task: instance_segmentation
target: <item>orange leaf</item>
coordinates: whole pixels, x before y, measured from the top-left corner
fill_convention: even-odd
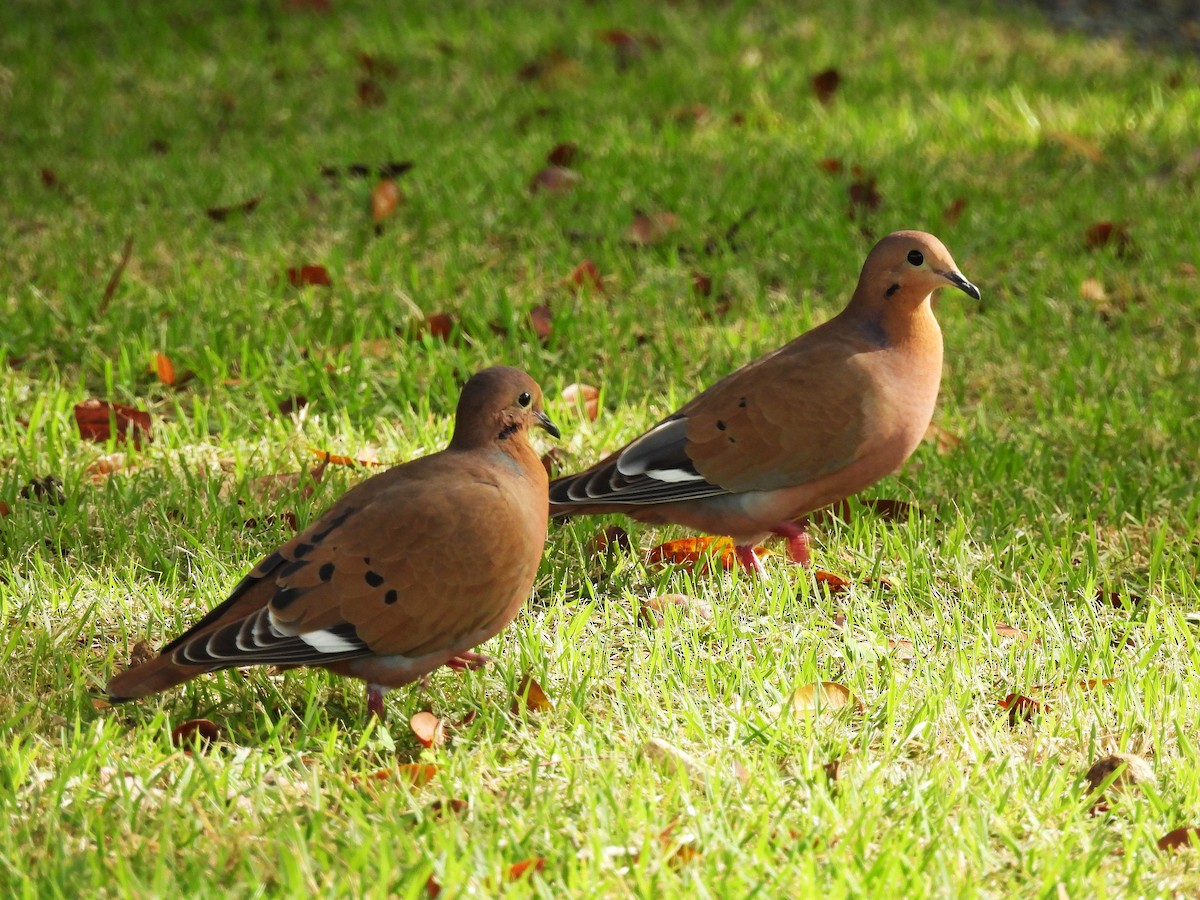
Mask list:
[[[599,391],[596,387],[582,383],[572,383],[563,389],[561,396],[564,401],[577,408],[581,405],[588,420],[593,421],[598,417],[599,409],[598,401]]]
[[[822,570],[814,570],[813,575],[818,585],[823,585],[831,595],[836,595],[849,590],[851,584],[849,580],[841,576]]]
[[[822,105],[829,106],[832,102],[840,84],[841,80],[840,74],[836,68],[828,68],[812,77],[811,82],[814,92]]]
[[[433,764],[408,763],[398,765],[395,770],[395,774],[402,780],[414,786],[419,787],[428,783],[439,773],[439,766]],[[391,775],[391,770],[381,770]]]
[[[916,655],[913,643],[909,639],[888,638],[888,647],[894,651],[893,656],[898,659],[905,661],[915,659]]]
[[[716,561],[724,570],[729,571],[739,565],[731,539],[727,537],[698,536],[678,539],[663,543],[651,549],[647,557],[647,564],[674,564],[693,568],[702,573],[707,572],[710,562]],[[771,551],[757,546],[753,551],[760,557],[771,555]]]
[[[699,849],[695,845],[690,835],[679,839],[674,838],[674,832],[679,823],[678,819],[670,824],[659,833],[658,840],[666,855],[667,862],[674,866],[683,865],[701,856]]]
[[[1123,257],[1133,252],[1135,248],[1133,240],[1126,225],[1109,221],[1102,221],[1092,225],[1085,231],[1085,239],[1088,249],[1093,250],[1112,244],[1118,257]]]
[[[677,216],[669,212],[646,213],[638,214],[625,233],[625,240],[629,243],[639,246],[651,246],[661,243],[674,231],[678,228],[679,221]]]
[[[1051,707],[1029,697],[1010,692],[1002,701],[998,701],[998,707],[1008,710],[1009,714],[1010,727],[1015,727],[1018,723],[1027,721],[1044,711],[1049,712]]]
[[[384,462],[371,458],[356,458],[344,455],[331,454],[327,451],[314,447],[308,447],[309,451],[322,459],[323,463],[321,467],[322,471],[325,465],[333,465],[354,467],[371,466],[384,466]],[[320,480],[319,475],[316,480]]]
[[[289,268],[286,273],[290,284],[295,287],[310,286],[331,286],[332,282],[329,274],[324,266],[315,264],[309,264],[301,266]]]
[[[440,884],[437,880],[435,876],[431,874],[428,878],[425,886],[426,894],[431,900],[435,900],[440,896],[442,889]]]
[[[523,710],[534,711],[534,712],[552,709],[553,705],[538,682],[527,672],[520,681],[512,708],[512,713],[519,716]]]
[[[548,166],[536,173],[529,185],[529,190],[532,195],[541,191],[551,194],[564,194],[573,190],[581,180],[581,176],[573,170],[562,166]]]
[[[995,626],[995,633],[1002,638],[1019,640],[1027,642],[1031,640],[1031,636],[1026,632],[1013,626],[1001,623]],[[1040,639],[1032,638],[1032,643],[1040,643]]]
[[[1157,847],[1161,850],[1173,850],[1189,848],[1193,848],[1200,844],[1200,827],[1193,826],[1177,828],[1169,832],[1157,841]]]
[[[550,478],[554,478],[561,474],[570,455],[560,447],[553,447],[541,457],[541,462],[547,473]]]
[[[7,516],[11,514],[11,508],[7,502],[0,500],[0,517]]]
[[[374,188],[371,195],[371,206],[372,218],[376,225],[380,224],[395,212],[402,200],[403,196],[396,182],[390,179],[383,179]]]
[[[176,379],[175,368],[169,357],[160,352],[156,352],[152,361],[150,368],[156,374],[159,381],[165,385],[170,386],[174,384]]]
[[[445,723],[431,712],[423,711],[414,714],[410,719],[410,727],[419,742],[427,748],[435,748],[443,746],[445,742]]]
[[[600,292],[604,289],[601,275],[595,263],[589,259],[584,259],[572,272],[568,279],[578,288],[588,287]]]
[[[177,747],[190,749],[197,746],[202,750],[207,750],[220,736],[220,727],[209,719],[192,719],[184,722],[174,728],[171,734],[172,744]]]
[[[1080,136],[1068,132],[1054,131],[1047,131],[1046,137],[1073,153],[1094,163],[1098,164],[1104,162],[1104,154],[1100,147],[1094,143]]]
[[[818,165],[822,170],[831,175],[841,173],[844,167],[843,163],[838,159],[834,158],[825,158],[818,161]]]
[[[588,549],[593,555],[607,554],[619,550],[631,555],[633,551],[632,541],[627,531],[619,526],[611,524],[595,534],[588,542]]]
[[[151,420],[150,413],[123,405],[95,399],[90,399],[75,405],[74,414],[81,438],[97,442],[105,442],[115,435],[117,442],[129,440],[137,447],[150,440]]]
[[[432,339],[448,342],[453,334],[455,326],[455,317],[449,313],[442,312],[429,314],[423,322],[414,324],[409,328],[408,335],[410,339],[418,340],[427,332]]]
[[[101,456],[86,467],[86,471],[94,480],[99,480],[110,474],[123,470],[125,466],[125,455],[121,453],[114,453]]]
[[[535,857],[512,864],[507,871],[506,877],[508,881],[515,881],[520,879],[528,872],[540,873],[545,869],[546,861],[544,857]]]

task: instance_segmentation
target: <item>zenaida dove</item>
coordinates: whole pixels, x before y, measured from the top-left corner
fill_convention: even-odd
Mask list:
[[[550,486],[551,516],[619,512],[649,523],[675,523],[706,533],[731,536],[741,565],[758,576],[765,572],[753,546],[772,534],[786,538],[793,561],[810,564],[809,539],[799,517],[863,490],[898,468],[919,444],[930,423],[939,388],[943,351],[941,333],[931,307],[932,292],[950,285],[979,300],[979,290],[961,274],[947,249],[935,236],[917,231],[899,231],[880,240],[867,256],[855,291],[844,311],[789,343],[726,376],[638,438],[581,473],[556,479]]]
[[[498,366],[478,372],[463,386],[453,436],[445,450],[394,467],[353,487],[307,529],[266,557],[235,587],[229,598],[165,647],[157,657],[111,679],[106,690],[114,702],[145,696],[222,668],[253,665],[315,666],[366,681],[368,711],[382,717],[385,690],[415,681],[443,664],[456,668],[477,667],[487,659],[471,650],[505,628],[530,594],[545,542],[547,473],[527,438],[532,425],[561,436],[544,411],[541,388],[521,370]]]

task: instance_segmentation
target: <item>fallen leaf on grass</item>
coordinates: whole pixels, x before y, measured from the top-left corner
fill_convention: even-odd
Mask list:
[[[276,404],[277,411],[282,415],[290,415],[304,409],[308,405],[309,401],[307,397],[301,394],[296,394],[285,398]]]
[[[850,185],[848,189],[850,204],[848,215],[852,220],[860,214],[876,211],[882,204],[882,197],[876,186],[876,178],[872,176],[857,180]]]
[[[648,740],[642,747],[644,757],[654,763],[660,770],[669,775],[684,775],[697,786],[703,786],[707,781],[709,773],[705,766],[689,753],[663,739],[655,737]]]
[[[999,707],[1008,711],[1010,727],[1015,727],[1019,724],[1030,720],[1036,715],[1050,711],[1051,707],[1029,697],[1010,692],[1003,700],[997,702]]]
[[[711,563],[715,562],[726,571],[730,571],[739,565],[731,538],[726,537],[699,536],[677,539],[659,544],[650,550],[646,560],[648,564],[674,564],[694,569],[701,573],[707,572]],[[753,551],[761,558],[773,555],[773,551],[757,546]]]
[[[681,821],[677,819],[670,824],[659,833],[658,840],[664,851],[666,861],[671,865],[677,867],[688,863],[700,857],[701,853],[695,844],[696,839],[694,835],[684,833],[676,838],[675,831]]]
[[[460,815],[469,810],[470,804],[468,800],[458,798],[436,799],[426,807],[426,811],[432,818],[440,818],[447,814]]]
[[[518,79],[522,81],[537,81],[544,87],[551,87],[559,83],[578,78],[582,73],[582,66],[559,48],[553,48],[538,57],[523,65],[517,72]]]
[[[633,547],[631,539],[627,531],[620,526],[609,525],[595,534],[588,542],[588,550],[593,555],[604,555],[619,551],[629,554],[633,554]]]
[[[541,458],[541,462],[546,471],[548,476],[552,479],[563,473],[568,459],[569,455],[566,451],[559,447],[553,447],[544,454]]]
[[[422,711],[414,714],[410,719],[410,727],[419,742],[426,748],[435,748],[443,746],[446,740],[444,721],[428,711]]]
[[[824,681],[804,685],[794,690],[785,706],[792,714],[811,715],[819,712],[851,708],[858,712],[864,711],[865,705],[851,693],[847,687],[837,682]]]
[[[194,719],[183,722],[172,730],[171,739],[174,746],[187,749],[197,748],[203,751],[209,749],[220,737],[220,727],[209,719]]]
[[[1136,250],[1135,245],[1127,226],[1123,223],[1107,221],[1102,221],[1089,226],[1085,233],[1085,241],[1088,249],[1093,250],[1112,245],[1115,253],[1119,257],[1124,257],[1131,254]]]
[[[535,857],[529,859],[523,860],[513,864],[507,869],[506,878],[509,881],[515,881],[520,879],[528,873],[540,873],[545,869],[546,861],[545,857]]]
[[[365,108],[377,108],[383,106],[386,101],[386,95],[379,83],[373,78],[367,77],[358,80],[356,87],[356,93],[359,104]]]
[[[930,423],[926,430],[923,440],[932,441],[935,445],[937,452],[941,454],[950,453],[962,444],[962,438],[945,428],[934,423]]]
[[[1177,828],[1169,832],[1158,840],[1156,845],[1159,850],[1165,851],[1169,850],[1194,849],[1200,846],[1200,827],[1194,826]]]
[[[118,442],[129,441],[138,447],[151,440],[151,418],[148,412],[119,404],[95,399],[90,399],[77,404],[74,408],[74,414],[81,438],[97,442],[105,442],[114,437]]]
[[[1093,278],[1087,278],[1080,283],[1079,292],[1081,298],[1090,302],[1099,304],[1108,300],[1108,293],[1103,284],[1100,280]]]
[[[416,322],[410,325],[407,330],[407,339],[412,340],[420,340],[427,334],[431,339],[449,343],[455,331],[456,321],[452,314],[444,312],[428,314],[423,321]]]
[[[566,168],[571,166],[572,162],[578,157],[579,149],[575,143],[569,142],[562,142],[557,145],[548,153],[546,158],[549,165]]]
[[[851,586],[851,582],[847,579],[836,574],[822,570],[814,570],[813,575],[817,584],[825,587],[831,596],[843,593],[849,590]]]
[[[653,627],[661,626],[665,620],[665,609],[674,608],[680,613],[690,615],[705,621],[712,621],[713,611],[711,605],[704,600],[679,593],[660,595],[641,601],[638,610],[639,619],[646,625]]]
[[[328,465],[355,467],[382,466],[387,464],[370,455],[364,455],[360,457],[352,457],[345,455],[332,454],[327,451],[314,447],[309,447],[309,452],[321,458],[322,462],[318,469],[314,469],[312,474],[315,481],[319,482],[324,469]]]
[[[1077,156],[1098,164],[1104,162],[1104,153],[1097,144],[1082,137],[1068,132],[1056,131],[1046,131],[1045,137]]]
[[[156,352],[150,363],[149,370],[155,374],[160,382],[165,385],[170,386],[174,385],[176,378],[175,368],[170,358],[160,352]]]
[[[513,715],[521,715],[524,711],[538,712],[552,709],[553,705],[541,686],[530,674],[526,673],[522,678],[518,686],[515,698],[511,708]]]
[[[0,500],[0,517],[4,517],[11,514],[11,508],[7,502]]]
[[[888,643],[889,647],[893,652],[894,657],[903,661],[908,661],[916,658],[916,652],[911,640],[899,638],[889,638]]]
[[[817,166],[827,173],[832,175],[841,173],[844,168],[844,164],[838,158],[825,158],[818,161]]]
[[[812,77],[811,84],[818,101],[825,106],[831,105],[841,82],[840,72],[835,68],[827,68]]]
[[[910,517],[914,507],[910,502],[894,499],[887,499],[873,498],[860,501],[863,506],[882,519],[892,521],[896,520],[907,521]]]
[[[580,174],[564,166],[548,166],[537,172],[530,182],[528,190],[532,194],[543,192],[550,194],[565,194],[573,190],[582,180]]]
[[[295,287],[312,286],[319,286],[328,287],[332,285],[332,280],[327,270],[324,266],[316,264],[308,264],[297,267],[287,268],[287,277],[290,284]]]
[[[711,276],[695,269],[691,274],[692,291],[696,296],[705,297],[709,297],[712,292],[713,282]]]
[[[1031,637],[1027,632],[1008,624],[1000,623],[995,626],[995,632],[1000,638],[1007,639],[1011,639],[1035,643],[1041,643],[1040,639]]]
[[[88,465],[85,471],[94,480],[100,480],[125,468],[126,459],[125,454],[119,452],[100,456]]]
[[[588,420],[593,421],[597,419],[599,411],[599,389],[591,385],[583,383],[572,383],[564,388],[561,394],[562,399],[576,409],[581,409]]]
[[[1123,609],[1141,604],[1143,598],[1139,595],[1130,593],[1123,596],[1119,591],[1107,591],[1099,588],[1093,600],[1103,606],[1109,606],[1115,609]]]
[[[224,222],[232,215],[237,213],[246,214],[252,213],[263,199],[262,195],[258,195],[241,202],[225,206],[217,206],[206,209],[206,216],[216,222]]]
[[[46,167],[42,167],[39,171],[39,176],[42,183],[46,188],[51,190],[59,188],[61,184],[60,180],[56,173],[53,169]]]
[[[552,333],[552,313],[548,304],[538,304],[531,309],[528,316],[531,326],[540,342],[544,344],[548,341]]]
[[[945,224],[950,225],[956,224],[960,218],[966,207],[967,203],[966,199],[960,196],[951,201],[942,212],[942,219]]]
[[[403,200],[403,195],[397,183],[390,179],[384,179],[377,183],[371,193],[371,208],[372,218],[376,226],[380,226],[386,219],[393,215]]]
[[[1140,756],[1134,754],[1118,753],[1100,759],[1091,766],[1085,775],[1085,779],[1093,792],[1101,789],[1106,781],[1112,779],[1107,788],[1114,793],[1104,795],[1111,799],[1113,795],[1120,795],[1139,785],[1152,785],[1156,782],[1153,769],[1149,762]]]
[[[627,229],[625,233],[625,241],[637,246],[651,246],[659,244],[678,228],[679,220],[677,216],[669,212],[658,212],[656,213],[640,213],[636,215],[633,222]]]
[[[396,780],[414,787],[420,787],[427,784],[436,777],[441,768],[436,764],[406,763],[397,765],[393,768],[386,768],[378,770],[365,777],[354,776],[350,779],[352,784],[367,783],[374,781],[385,781]]]
[[[589,259],[584,259],[572,272],[569,277],[569,281],[577,288],[589,288],[602,293],[604,289],[601,273],[595,263]]]

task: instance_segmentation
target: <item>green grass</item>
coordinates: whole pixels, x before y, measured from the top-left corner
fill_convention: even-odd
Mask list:
[[[0,883],[6,896],[423,895],[430,874],[453,896],[850,896],[1157,896],[1200,891],[1194,853],[1160,854],[1154,842],[1173,827],[1200,824],[1198,589],[1200,453],[1195,149],[1200,143],[1200,65],[1194,60],[1048,31],[1033,14],[965,12],[961,4],[444,4],[333,3],[328,14],[229,1],[166,12],[160,5],[12,2],[0,9],[0,360],[0,497],[12,510],[0,520],[0,809]],[[851,164],[876,178],[883,203],[864,223],[875,234],[912,226],[940,234],[984,300],[940,299],[947,363],[936,422],[961,441],[944,453],[927,441],[904,469],[867,494],[915,503],[910,521],[886,522],[861,510],[816,532],[817,565],[850,578],[851,591],[831,597],[804,572],[770,557],[770,582],[647,568],[632,557],[597,558],[586,546],[602,521],[553,526],[534,598],[511,629],[486,646],[497,666],[389,694],[389,721],[365,727],[361,685],[317,672],[220,674],[135,705],[97,710],[92,703],[138,639],[160,645],[218,602],[248,567],[292,533],[281,510],[307,523],[361,473],[332,470],[312,496],[265,500],[260,478],[312,465],[309,446],[400,461],[441,447],[464,375],[499,361],[525,367],[544,385],[573,467],[632,437],[706,383],[838,311],[872,242],[847,215]],[[80,441],[71,408],[91,396],[139,406],[154,417],[154,441],[139,450]],[[1148,757],[1156,779],[1093,815],[1082,775],[1096,758],[1120,749]],[[404,204],[375,236],[367,204],[375,179],[323,179],[320,167],[408,159]],[[844,682],[866,709],[808,719],[771,712],[796,686],[821,679]],[[581,185],[565,196],[529,195],[527,184],[559,141],[579,144]],[[671,614],[661,629],[637,623],[638,600],[678,590],[712,602],[713,622]],[[423,751],[407,730],[407,715],[426,707],[453,721],[477,713],[446,748]],[[621,239],[636,210],[674,212],[681,228],[661,246],[635,249]],[[171,727],[197,715],[218,721],[224,740],[206,755],[172,747]],[[666,738],[698,759],[708,776],[672,775],[641,753],[649,738]],[[451,311],[467,337],[455,343],[398,338],[416,317]],[[1013,728],[998,699],[1057,683],[1040,718]],[[555,708],[518,719],[508,709],[523,672],[545,685]],[[590,424],[557,398],[575,380],[602,386],[602,415]],[[378,108],[358,103],[359,52],[389,63]],[[371,780],[375,770],[418,759],[441,767],[423,788]],[[656,38],[622,71],[600,33],[615,27]],[[1125,222],[1136,252],[1087,248],[1085,229],[1100,221]],[[562,280],[585,258],[606,276],[605,294],[569,291]],[[309,262],[328,267],[333,288],[291,288],[284,271]],[[156,350],[196,377],[166,389],[146,371]],[[832,65],[844,78],[832,107],[818,104],[808,79]],[[64,481],[62,505],[21,496],[27,482],[52,474]],[[572,64],[523,82],[518,69],[558,48]],[[544,346],[525,324],[527,310],[544,301],[555,318]],[[509,886],[502,875],[514,861],[542,856],[545,872]],[[127,452],[124,471],[94,479],[87,467],[112,450]],[[256,210],[214,223],[204,210],[258,196]],[[699,853],[682,863],[657,836],[672,826]],[[103,290],[130,234],[132,258],[107,306]],[[630,526],[639,549],[682,532]],[[466,799],[467,812],[435,817],[431,802]],[[694,270],[713,276],[712,296],[690,293]],[[897,659],[889,637],[911,639],[917,658]],[[1100,305],[1079,292],[1090,277],[1109,294]],[[284,416],[277,403],[301,393],[310,404]],[[1094,602],[1097,589],[1131,599],[1119,608]],[[1000,622],[1028,631],[1029,641],[999,638]],[[953,224],[942,213],[959,196],[966,207]],[[675,114],[697,103],[708,109],[698,122]]]

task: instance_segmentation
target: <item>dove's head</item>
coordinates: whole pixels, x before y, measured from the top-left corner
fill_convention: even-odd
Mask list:
[[[980,290],[962,274],[944,244],[931,234],[917,231],[899,231],[888,235],[879,241],[867,256],[855,294],[855,301],[881,311],[898,307],[914,308],[922,304],[936,288],[947,286],[955,287],[976,300],[980,298]]]
[[[505,366],[496,366],[481,371],[472,376],[463,387],[457,409],[455,431],[451,446],[462,448],[482,446],[494,442],[504,442],[516,437],[525,438],[530,427],[542,428],[556,438],[561,436],[559,430],[544,412],[542,388],[528,375],[519,369]]]

